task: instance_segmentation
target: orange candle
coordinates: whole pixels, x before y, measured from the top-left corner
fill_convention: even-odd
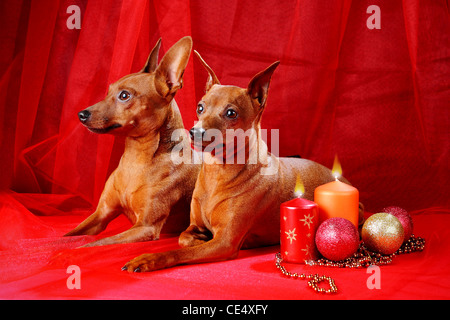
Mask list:
[[[357,189],[345,183],[344,183],[338,180],[322,185],[316,188],[314,194],[314,200],[317,204],[319,208],[319,223],[321,223],[327,219],[337,217],[345,218],[354,224],[357,229],[358,227],[359,213],[359,193]]]
[[[335,159],[332,172],[336,179],[337,180],[317,187],[314,192],[314,201],[318,204],[319,210],[319,223],[321,223],[327,219],[337,217],[345,218],[354,224],[356,228],[358,228],[359,214],[359,192],[356,188],[338,180],[338,178],[342,173],[342,169],[336,156]]]

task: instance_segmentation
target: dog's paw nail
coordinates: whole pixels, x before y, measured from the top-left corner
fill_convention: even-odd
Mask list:
[[[125,267],[124,265],[121,269],[122,271],[126,271],[127,269],[126,265]]]
[[[141,269],[138,267],[134,269],[134,272],[141,272]]]

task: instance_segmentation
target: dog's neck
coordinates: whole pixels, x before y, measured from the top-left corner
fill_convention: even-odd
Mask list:
[[[188,137],[186,133],[183,136],[183,141],[181,142],[174,140],[173,134],[175,130],[183,129],[184,131],[184,126],[181,114],[175,100],[172,100],[170,104],[170,108],[166,119],[164,123],[161,127],[159,131],[159,145],[156,153],[170,153],[175,146],[179,143],[185,143],[189,147],[190,145]]]
[[[163,154],[170,153],[174,146],[180,142],[176,141],[172,141],[172,133],[178,129],[184,129],[184,127],[180,112],[174,99],[170,103],[169,109],[165,120],[160,128],[143,136],[137,137],[127,137],[125,140],[125,150],[122,159],[134,162],[139,161],[150,162],[159,155]],[[183,141],[188,144],[187,137]]]
[[[240,176],[242,172],[246,172],[246,176],[250,173],[257,174],[261,168],[267,165],[270,157],[267,145],[261,138],[260,126],[256,126],[255,131],[254,130],[256,137],[252,137],[245,142],[245,150],[241,150],[238,152],[245,152],[244,161],[240,163],[237,152],[233,153],[232,158],[227,158],[217,159],[210,153],[204,153],[204,157],[201,170],[202,170],[203,174],[216,176],[217,177],[223,177],[224,182],[233,180]]]

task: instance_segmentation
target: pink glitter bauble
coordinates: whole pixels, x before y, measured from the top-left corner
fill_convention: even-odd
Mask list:
[[[348,220],[344,218],[331,218],[324,221],[319,227],[316,233],[315,240],[318,251],[327,259],[335,261],[343,260],[352,256],[357,250],[359,246],[359,233],[355,226]]]
[[[407,242],[413,233],[413,222],[411,217],[408,212],[404,209],[396,206],[390,206],[383,209],[382,212],[385,212],[395,216],[400,222],[401,223],[404,230],[404,239],[403,243]]]

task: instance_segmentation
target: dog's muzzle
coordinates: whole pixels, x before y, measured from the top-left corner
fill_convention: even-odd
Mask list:
[[[99,127],[93,127],[89,125],[89,120],[91,119],[91,115],[90,111],[86,110],[85,110],[78,112],[78,117],[81,123],[87,127],[89,131],[100,134],[107,133],[117,128],[119,128],[123,126],[117,123],[111,125],[107,127],[103,127],[97,128]],[[106,117],[105,119],[103,119],[107,124],[108,120]]]
[[[91,113],[87,110],[82,110],[84,111],[80,111],[78,114],[79,119],[83,124],[87,122],[91,116]]]
[[[206,131],[206,130],[202,128],[198,128],[194,127],[189,130],[190,136],[193,141],[202,141],[204,135]]]

